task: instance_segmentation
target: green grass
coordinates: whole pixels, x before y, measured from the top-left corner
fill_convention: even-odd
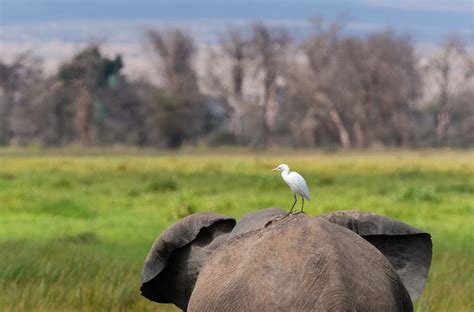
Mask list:
[[[427,286],[416,306],[417,311],[474,311],[474,273],[474,153],[442,151],[422,152],[397,152],[332,154],[307,151],[251,154],[237,151],[222,151],[217,154],[198,152],[194,155],[153,153],[118,156],[114,153],[107,155],[43,155],[19,151],[5,151],[0,158],[0,306],[3,311],[73,311],[78,310],[103,311],[146,311],[150,310],[175,311],[172,305],[158,305],[140,297],[138,288],[143,260],[156,237],[168,226],[185,215],[200,211],[213,211],[238,218],[247,212],[271,206],[289,207],[294,199],[277,173],[268,170],[283,161],[305,176],[314,199],[306,208],[307,213],[314,215],[336,210],[356,209],[373,212],[401,220],[431,233],[434,245],[434,257]]]

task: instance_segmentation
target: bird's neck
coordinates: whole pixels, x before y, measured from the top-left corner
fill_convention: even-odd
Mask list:
[[[281,175],[283,176],[281,177],[284,177],[288,175],[289,173],[289,169],[282,171]]]

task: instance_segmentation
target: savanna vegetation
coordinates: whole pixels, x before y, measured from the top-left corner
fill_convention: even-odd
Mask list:
[[[138,290],[142,263],[155,238],[168,226],[186,215],[200,211],[216,212],[237,218],[250,211],[271,206],[290,208],[293,198],[278,174],[269,170],[283,161],[305,176],[314,199],[305,209],[308,214],[316,215],[328,211],[354,209],[373,212],[398,219],[431,233],[434,246],[433,261],[426,289],[416,305],[416,311],[473,311],[474,275],[473,225],[474,219],[474,152],[433,151],[429,152],[330,153],[306,151],[251,154],[237,150],[219,151],[212,154],[206,152],[162,154],[138,152],[127,155],[72,155],[63,151],[39,154],[17,150],[2,150],[0,160],[0,303],[2,311],[176,311],[172,306],[155,304],[141,297]]]

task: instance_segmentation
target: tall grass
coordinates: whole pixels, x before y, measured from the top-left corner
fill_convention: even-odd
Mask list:
[[[374,212],[401,220],[431,233],[434,245],[434,257],[427,286],[416,306],[417,311],[473,311],[474,275],[473,224],[474,220],[474,154],[470,152],[406,152],[327,154],[308,152],[278,154],[200,153],[196,155],[166,154],[162,155],[102,156],[32,156],[27,153],[13,154],[9,152],[0,159],[0,305],[5,311],[32,310],[36,311],[79,310],[144,311],[148,310],[175,311],[171,305],[158,305],[140,297],[138,288],[142,263],[154,239],[168,226],[184,216],[199,211],[213,211],[238,218],[247,212],[271,206],[289,207],[294,199],[280,177],[269,170],[279,163],[286,163],[305,176],[314,200],[307,205],[306,212],[313,215],[336,210],[355,209]]]

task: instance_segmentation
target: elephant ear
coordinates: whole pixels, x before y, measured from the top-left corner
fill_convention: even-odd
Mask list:
[[[285,211],[279,208],[269,208],[249,213],[245,215],[241,218],[237,224],[233,229],[228,238],[232,238],[239,235],[250,231],[259,229],[264,227],[273,219],[279,216],[285,215]]]
[[[221,215],[210,213],[196,213],[182,219],[167,229],[154,243],[145,261],[143,269],[140,289],[143,296],[153,301],[161,303],[173,303],[180,308],[186,311],[188,302],[198,275],[201,268],[208,256],[224,241],[236,223],[234,219]]]
[[[418,299],[422,292],[427,279],[432,257],[432,243],[430,234],[424,232],[404,223],[385,217],[374,214],[356,211],[339,211],[318,216],[320,217],[349,229],[363,237],[385,255],[397,272],[409,294],[413,303]]]

